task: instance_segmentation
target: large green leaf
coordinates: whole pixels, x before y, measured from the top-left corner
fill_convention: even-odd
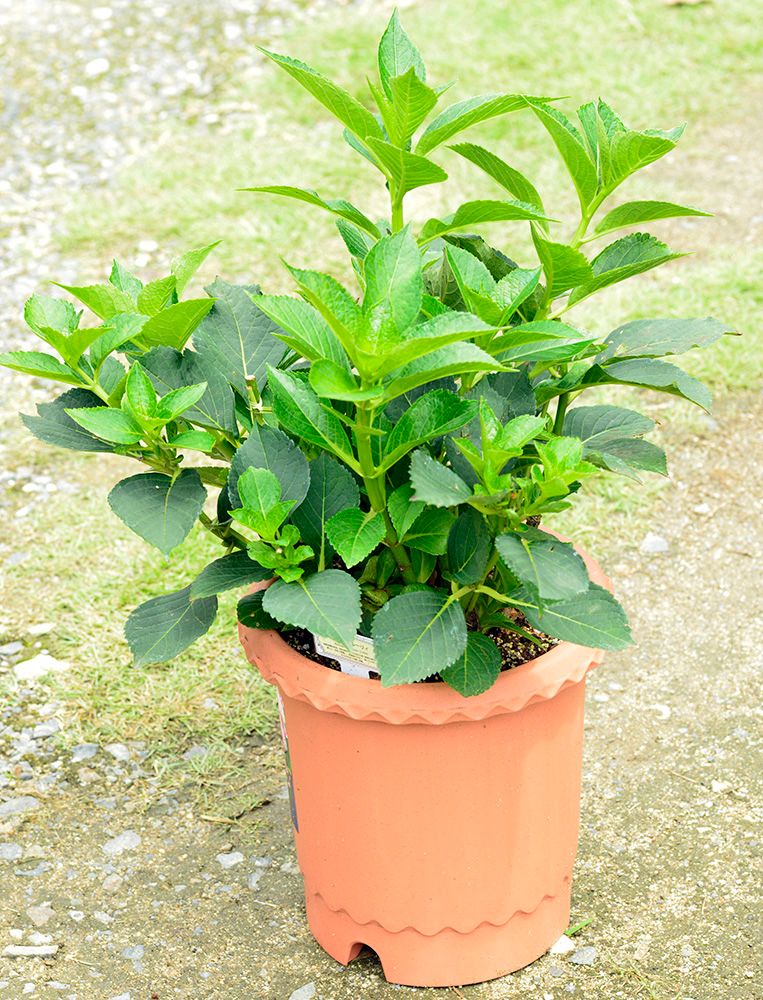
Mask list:
[[[567,361],[586,353],[596,339],[595,335],[576,330],[572,327],[556,320],[537,320],[510,328],[490,344],[490,349],[503,363],[526,361]]]
[[[652,358],[635,358],[608,363],[603,366],[595,365],[591,367],[582,380],[584,384],[602,384],[611,383],[641,386],[683,397],[709,411],[712,400],[710,392],[702,382],[688,375],[676,365]]]
[[[273,571],[260,566],[244,551],[236,551],[213,561],[205,567],[191,585],[190,595],[193,600],[209,597],[231,589],[245,586],[270,579]]]
[[[422,81],[426,81],[426,72],[424,62],[419,51],[401,25],[398,13],[395,8],[379,43],[377,57],[379,74],[384,90],[388,98],[392,99],[393,95],[391,84],[393,79],[402,76],[409,70],[413,70],[416,76]]]
[[[376,376],[382,376],[405,364],[428,355],[446,345],[460,341],[467,341],[483,334],[494,332],[494,328],[477,317],[464,312],[452,311],[438,314],[420,323],[409,331],[405,340],[387,351],[381,361],[376,361]]]
[[[557,638],[585,646],[609,650],[623,649],[633,642],[624,611],[609,591],[592,583],[588,590],[568,600],[542,606],[524,603],[522,609],[529,622],[539,630]],[[529,595],[523,594],[523,600]]]
[[[175,279],[175,287],[177,295],[181,295],[192,278],[210,253],[219,245],[220,241],[216,241],[210,244],[188,251],[173,260],[171,266],[171,271]]]
[[[179,591],[154,598],[137,607],[128,618],[125,628],[125,634],[137,666],[152,663],[159,663],[172,659],[209,630],[215,618],[217,610],[217,597],[211,597],[191,601],[189,586]]]
[[[545,221],[546,217],[542,210],[531,204],[522,201],[500,200],[483,200],[465,202],[454,212],[442,219],[434,218],[428,220],[421,229],[419,242],[426,243],[451,232],[482,223],[502,221]]]
[[[668,218],[692,216],[710,216],[711,213],[673,203],[660,201],[647,201],[643,200],[624,203],[608,212],[597,225],[594,230],[594,236],[601,236],[612,231],[632,225],[640,225],[646,222]]]
[[[185,539],[195,524],[203,508],[207,493],[196,469],[184,469],[175,478],[156,472],[142,473],[120,481],[111,491],[108,498],[111,509],[133,531],[166,555]]]
[[[335,334],[314,306],[303,300],[281,295],[259,295],[257,301],[258,307],[278,325],[279,329],[273,333],[300,355],[310,361],[326,359],[346,368],[348,367],[347,354]]]
[[[409,473],[411,486],[414,490],[414,499],[435,507],[451,507],[468,501],[472,496],[472,488],[454,472],[422,450],[417,450],[412,454]]]
[[[617,328],[605,339],[605,349],[599,356],[603,361],[618,357],[644,357],[651,358],[679,354],[695,348],[707,347],[716,341],[728,331],[728,326],[720,321],[708,318],[634,320]]]
[[[441,679],[461,694],[468,697],[478,695],[490,688],[500,675],[502,660],[501,653],[493,640],[488,636],[478,632],[469,632],[465,650],[453,664],[440,672]]]
[[[372,248],[364,260],[364,273],[366,286],[362,309],[368,318],[372,329],[371,343],[366,342],[363,346],[375,352],[384,350],[386,344],[399,342],[410,327],[414,325],[421,309],[423,290],[423,280],[421,270],[421,254],[408,226],[399,232],[381,238]]]
[[[477,511],[472,508],[467,508],[459,516],[451,528],[447,542],[448,567],[453,578],[461,584],[474,584],[481,581],[487,568],[492,548],[492,541],[485,518]]]
[[[449,534],[455,520],[454,514],[447,508],[426,507],[423,512],[415,520],[402,539],[403,543],[409,548],[435,556],[446,553]]]
[[[666,455],[662,449],[651,442],[638,438],[623,438],[609,441],[605,446],[596,451],[586,450],[586,458],[596,465],[629,477],[638,480],[635,470],[642,470],[668,476]]]
[[[652,430],[655,424],[651,419],[633,410],[605,404],[588,406],[576,406],[566,412],[563,431],[564,435],[580,438],[586,447],[599,452],[612,441],[638,436]]]
[[[310,478],[308,463],[303,453],[286,434],[275,428],[255,424],[246,440],[239,448],[233,457],[227,487],[232,509],[241,505],[237,487],[238,478],[248,468],[265,468],[274,473],[281,485],[281,495],[284,500],[293,500],[295,508],[304,500],[308,490]]]
[[[114,446],[96,437],[75,422],[66,412],[72,409],[89,408],[98,408],[102,406],[102,400],[89,390],[79,389],[70,389],[52,402],[38,404],[36,415],[21,414],[22,422],[34,436],[48,444],[67,449],[91,452],[109,452],[114,450]]]
[[[425,503],[412,500],[413,488],[407,483],[403,483],[389,495],[387,503],[388,511],[398,538],[402,539],[413,526],[419,516],[424,511]]]
[[[387,437],[384,446],[384,455],[379,471],[392,466],[406,454],[420,444],[434,439],[457,429],[470,421],[476,413],[477,405],[474,401],[465,400],[446,390],[433,390],[420,397],[405,411]]]
[[[135,302],[132,296],[110,283],[87,286],[69,286],[56,282],[52,282],[68,292],[81,302],[97,316],[102,319],[106,320],[121,312],[135,312]]]
[[[380,232],[377,226],[357,208],[349,202],[343,199],[322,199],[315,190],[283,185],[268,185],[262,186],[247,187],[240,190],[247,192],[272,194],[293,199],[321,208],[334,215],[349,221],[375,238],[380,237]]]
[[[586,209],[596,194],[598,186],[598,177],[596,165],[592,161],[579,131],[565,115],[555,108],[531,98],[526,98],[527,105],[531,108],[548,132],[558,149],[576,188],[582,208]]]
[[[132,417],[124,411],[106,406],[67,409],[66,413],[77,423],[90,433],[112,443],[123,445],[135,444],[144,436],[140,427]]]
[[[541,215],[545,216],[545,209],[541,198],[536,188],[523,174],[508,164],[495,154],[480,146],[472,143],[460,143],[449,147],[474,164],[486,173],[515,198],[524,203],[535,207]]]
[[[301,61],[271,52],[260,47],[261,52],[286,71],[353,133],[361,139],[371,136],[382,138],[382,130],[373,114],[347,92]]]
[[[283,624],[304,628],[316,635],[333,638],[349,649],[356,635],[361,617],[360,588],[357,582],[350,574],[338,569],[330,569],[304,577],[295,583],[288,583],[278,580],[266,590],[263,600],[263,610]]]
[[[501,559],[515,577],[543,601],[556,601],[570,598],[587,590],[589,585],[589,578],[584,562],[571,545],[535,528],[528,528],[523,531],[506,533],[497,537],[495,543]]]
[[[274,413],[281,425],[288,431],[308,441],[345,458],[353,458],[352,448],[343,425],[331,409],[325,406],[306,380],[294,373],[280,371],[271,367],[268,371]]]
[[[607,247],[591,261],[592,278],[576,286],[569,297],[569,305],[580,301],[600,289],[651,269],[668,261],[684,256],[684,254],[670,251],[666,245],[649,234],[635,233],[624,237]]]
[[[467,632],[463,609],[459,603],[431,590],[423,590],[396,596],[381,608],[374,618],[373,629],[374,648],[383,686],[415,682],[431,676],[450,666],[465,650],[467,639]]]
[[[382,541],[386,533],[385,523],[381,513],[373,511],[365,512],[357,508],[343,510],[333,515],[326,525],[326,532],[331,543],[348,568],[353,566],[365,559]]]
[[[383,171],[393,185],[398,196],[419,187],[441,182],[447,180],[447,173],[440,167],[425,157],[400,148],[380,139],[368,138],[367,142]]]
[[[327,542],[325,528],[327,521],[340,511],[350,508],[357,508],[359,504],[359,489],[356,481],[348,469],[323,451],[319,456],[310,463],[310,484],[304,500],[291,516],[292,522],[299,528],[301,539],[313,549],[321,564],[325,565],[330,556],[330,547]]]
[[[462,342],[444,346],[415,360],[391,373],[384,389],[384,399],[389,401],[414,389],[451,375],[458,376],[471,372],[495,372],[501,365],[490,355],[470,342]]]
[[[83,379],[71,368],[53,356],[43,352],[33,351],[13,351],[0,354],[0,365],[9,369],[41,378],[47,378],[67,384],[74,385],[82,385]]]
[[[520,110],[533,100],[541,102],[543,98],[526,98],[521,95],[509,94],[488,94],[474,97],[449,106],[432,121],[421,136],[416,147],[418,153],[425,154],[456,134],[478,123],[500,115]]]
[[[608,189],[612,189],[633,173],[662,157],[673,149],[683,133],[685,126],[681,125],[669,130],[646,130],[642,131],[622,130],[613,135],[607,161],[603,166],[604,181]]]
[[[170,347],[157,347],[141,355],[140,363],[147,372],[159,394],[164,395],[173,390],[206,382],[208,388],[195,405],[185,412],[184,419],[210,429],[234,433],[236,428],[234,393],[227,379],[218,369],[216,360],[198,352],[187,350],[182,353]]]
[[[52,329],[67,335],[72,332],[78,327],[79,317],[72,303],[66,300],[44,295],[34,294],[26,302],[24,308],[24,319],[31,329],[40,337],[42,329]]]
[[[212,298],[188,300],[171,305],[147,320],[140,330],[140,340],[150,347],[155,346],[166,346],[181,350],[193,332],[215,304]]]
[[[356,344],[369,336],[370,324],[358,303],[336,279],[320,272],[295,268],[287,265],[287,269],[294,279],[303,295],[318,311],[338,338],[348,355],[354,359],[357,353]]]
[[[593,277],[591,265],[581,252],[567,245],[548,241],[533,227],[533,239],[544,273],[548,300],[552,300],[566,291],[591,281]]]
[[[254,379],[260,392],[265,384],[267,365],[277,365],[285,353],[285,344],[275,336],[281,332],[276,323],[256,306],[258,287],[232,285],[219,278],[205,290],[215,299],[214,305],[193,334],[193,343],[197,350],[214,364],[220,372],[244,398],[247,394],[247,379]]]

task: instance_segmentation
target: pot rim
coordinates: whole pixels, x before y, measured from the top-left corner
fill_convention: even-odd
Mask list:
[[[359,677],[330,669],[304,656],[286,643],[277,631],[254,629],[239,623],[239,637],[249,660],[257,666],[265,680],[276,685],[283,696],[310,704],[318,710],[344,715],[352,719],[400,724],[422,724],[439,725],[451,722],[474,721],[521,710],[529,705],[552,698],[567,687],[580,683],[603,659],[604,651],[564,641],[537,657],[502,673],[493,685],[481,695],[465,697],[442,681],[383,687],[378,680]],[[592,581],[612,591],[612,584],[597,562],[576,546],[586,565]]]

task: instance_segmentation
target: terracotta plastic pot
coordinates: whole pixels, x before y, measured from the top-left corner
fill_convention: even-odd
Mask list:
[[[540,657],[501,675],[491,690],[466,699],[441,682],[383,688],[380,683],[330,670],[298,654],[274,632],[241,627],[239,635],[250,661],[278,688],[292,795],[292,814],[298,861],[304,877],[307,916],[313,935],[328,954],[345,965],[366,945],[378,953],[387,981],[412,986],[466,985],[517,971],[547,951],[568,926],[572,872],[578,837],[585,677],[602,660],[603,652],[563,642]],[[600,568],[584,555],[593,581],[610,586]]]

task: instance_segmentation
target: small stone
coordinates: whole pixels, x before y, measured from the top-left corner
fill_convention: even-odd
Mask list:
[[[84,71],[85,76],[89,78],[93,78],[104,75],[110,69],[110,63],[108,59],[104,57],[98,57],[89,61],[85,64]]]
[[[139,961],[143,958],[145,950],[144,946],[140,945],[128,946],[122,950],[122,956],[133,961]]]
[[[77,763],[90,759],[98,753],[99,747],[97,744],[91,743],[83,743],[75,746],[72,750],[71,756],[72,762]]]
[[[45,926],[54,915],[54,911],[49,905],[42,905],[38,906],[31,906],[27,908],[26,913],[31,922],[37,927]]]
[[[711,784],[711,788],[713,792],[718,793],[723,793],[729,791],[732,787],[731,783],[721,780],[712,780]]]
[[[264,873],[262,870],[251,873],[248,877],[248,881],[247,884],[250,889],[256,889]]]
[[[300,873],[298,865],[291,861],[287,861],[282,864],[280,869],[283,873],[291,875],[296,875]]]
[[[110,856],[115,856],[120,855],[125,851],[137,848],[141,842],[140,836],[134,831],[128,830],[118,835],[105,843],[102,849],[104,853]]]
[[[288,1000],[311,1000],[316,994],[316,988],[314,983],[311,982],[304,985],[293,992]]]
[[[244,855],[239,851],[235,851],[228,853],[217,854],[216,859],[223,869],[229,869],[241,863],[244,859]]]
[[[27,869],[16,868],[14,872],[17,877],[36,877],[49,871],[52,867],[50,863],[45,861],[40,861],[38,864],[31,868]]]
[[[159,245],[154,239],[144,239],[139,241],[138,246],[138,250],[142,253],[150,254],[158,250]]]
[[[20,641],[12,641],[2,645],[0,645],[0,656],[7,657],[13,656],[24,649],[24,643]]]
[[[126,745],[118,743],[106,745],[104,749],[117,760],[121,762],[129,762],[131,758],[131,753],[129,749]]]
[[[47,738],[56,734],[61,730],[61,723],[56,719],[50,719],[36,725],[32,732],[33,739],[40,739]]]
[[[128,991],[117,996],[110,997],[109,1000],[131,1000],[131,995]]]
[[[649,554],[655,554],[667,552],[669,548],[669,544],[665,538],[652,532],[648,532],[644,538],[640,546],[640,551]]]
[[[51,944],[51,945],[28,946],[18,945],[12,945],[8,946],[4,949],[2,954],[6,957],[14,958],[35,957],[47,958],[55,956],[60,946]]]
[[[23,796],[10,799],[0,805],[0,819],[34,810],[40,806],[39,800],[31,796]]]
[[[124,879],[118,874],[114,873],[107,876],[102,883],[102,887],[106,892],[111,893],[117,892],[124,883]]]
[[[209,710],[215,710],[219,708],[219,705],[213,698],[209,697],[203,700],[202,705],[203,708]]]
[[[14,861],[20,858],[23,852],[21,845],[14,843],[2,843],[0,846],[0,860],[9,861]]]
[[[62,672],[69,668],[69,662],[59,660],[45,653],[41,653],[36,656],[18,663],[14,666],[13,671],[18,680],[32,682],[40,679],[49,673]]]
[[[76,922],[81,922],[85,917],[85,913],[80,910],[70,910],[68,914],[70,918]]]
[[[28,626],[26,632],[33,637],[39,637],[50,633],[55,628],[54,623],[48,622],[41,623]]]
[[[659,703],[649,706],[658,713],[659,717],[662,721],[666,721],[670,719],[672,712],[671,708],[667,705]]]
[[[593,964],[597,957],[597,949],[591,946],[586,946],[576,950],[570,959],[573,964],[587,966],[593,965]]]
[[[272,864],[272,858],[269,856],[261,856],[259,857],[254,857],[253,860],[255,867],[262,868],[269,868]]]
[[[43,934],[36,930],[29,935],[29,939],[30,943],[37,946],[42,945],[51,944],[53,939],[51,935]]]
[[[114,921],[114,917],[103,911],[94,911],[93,918],[98,922],[107,925]]]
[[[711,507],[706,503],[701,503],[694,506],[693,511],[698,514],[707,515],[711,513]]]
[[[206,756],[209,752],[207,747],[196,744],[183,753],[182,757],[186,760],[191,760]]]
[[[550,955],[564,955],[575,950],[575,944],[570,938],[563,934],[551,947],[549,951]]]

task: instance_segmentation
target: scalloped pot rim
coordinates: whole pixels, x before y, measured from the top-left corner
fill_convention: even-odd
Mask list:
[[[568,686],[580,682],[590,670],[602,661],[603,651],[563,641],[544,654],[513,669],[502,672],[495,684],[483,694],[466,698],[442,682],[401,685],[384,688],[378,680],[361,678],[326,668],[299,653],[286,643],[276,631],[253,629],[239,624],[239,635],[249,660],[256,665],[266,680],[277,685],[285,695],[311,704],[319,710],[345,715],[353,719],[382,720],[395,724],[420,723],[438,725],[448,722],[485,719],[494,715],[517,711],[534,702],[551,698]],[[597,562],[576,546],[586,564],[592,581],[612,591],[612,584]]]

